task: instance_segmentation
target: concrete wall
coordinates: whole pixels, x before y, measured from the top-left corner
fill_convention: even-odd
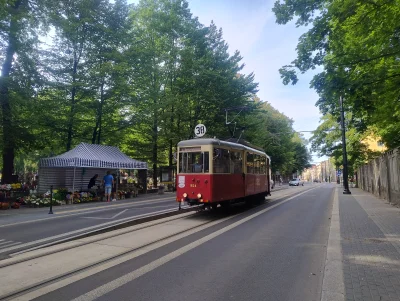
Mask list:
[[[364,165],[357,170],[357,176],[358,186],[364,190],[369,192],[380,198],[384,199],[396,205],[400,205],[400,149],[398,148],[388,152]]]

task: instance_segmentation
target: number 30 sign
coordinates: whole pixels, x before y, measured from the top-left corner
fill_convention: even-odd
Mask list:
[[[198,124],[195,128],[195,133],[196,137],[200,137],[204,136],[205,132],[206,134],[206,129],[205,125],[201,124]]]

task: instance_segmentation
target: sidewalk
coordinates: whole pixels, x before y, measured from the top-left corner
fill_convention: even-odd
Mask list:
[[[273,192],[289,188],[289,185],[285,183],[286,184],[280,184],[282,185],[276,184],[274,187],[271,191],[272,194]]]
[[[343,278],[345,294],[345,300],[360,300],[364,301],[375,300],[400,300],[400,209],[393,206],[360,189],[351,188],[352,195],[342,195],[343,187],[338,187],[338,194],[340,229],[343,270]]]

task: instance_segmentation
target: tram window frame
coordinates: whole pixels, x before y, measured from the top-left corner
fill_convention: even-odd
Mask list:
[[[231,164],[230,173],[235,174],[242,174],[243,172],[243,159],[242,152],[238,151],[231,151],[230,154],[230,162]]]
[[[254,174],[254,154],[247,152],[246,157],[246,172],[249,174]]]
[[[209,152],[207,151],[205,152],[179,152],[179,173],[188,173],[192,174],[197,173],[209,173]],[[198,165],[200,165],[201,170],[197,169]]]
[[[225,174],[230,173],[230,154],[228,149],[222,148],[214,148],[213,151],[213,173],[218,174]]]
[[[254,174],[260,174],[260,155],[258,154],[254,154]]]

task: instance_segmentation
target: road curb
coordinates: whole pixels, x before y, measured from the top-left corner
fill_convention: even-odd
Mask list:
[[[345,287],[343,277],[343,259],[341,245],[340,222],[338,192],[338,188],[336,188],[334,194],[332,213],[329,234],[327,252],[324,273],[322,289],[321,301],[345,301]]]

